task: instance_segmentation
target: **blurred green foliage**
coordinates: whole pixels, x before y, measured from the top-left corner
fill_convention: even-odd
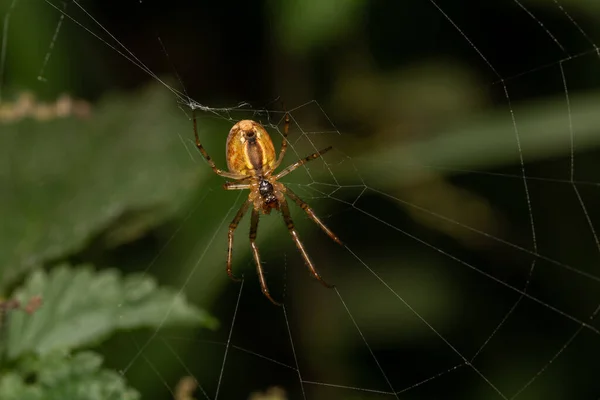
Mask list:
[[[290,44],[288,51],[302,53],[308,53],[317,49],[325,48],[333,44],[345,35],[352,31],[352,27],[355,26],[365,11],[367,0],[328,0],[324,1],[314,0],[303,1],[289,1],[283,2],[271,1],[269,5],[270,10],[275,16],[277,23],[276,29],[281,36],[279,40]]]
[[[117,330],[129,330],[144,327],[158,327],[164,324],[168,326],[180,324],[198,325],[215,329],[216,321],[202,311],[190,305],[175,291],[159,288],[150,277],[141,275],[130,275],[122,278],[116,270],[107,270],[96,273],[89,267],[80,266],[76,269],[59,266],[53,268],[50,274],[38,270],[32,274],[23,288],[16,291],[12,298],[24,305],[31,297],[40,296],[43,300],[44,306],[29,316],[24,313],[11,313],[7,320],[6,348],[8,361],[33,353],[41,356],[58,351],[68,351],[91,343],[95,343]]]
[[[136,391],[126,387],[123,377],[114,372],[101,368],[102,357],[94,352],[79,350],[96,344],[118,330],[129,330],[143,327],[160,328],[178,325],[216,328],[216,321],[204,312],[187,303],[180,293],[159,287],[150,277],[132,275],[122,278],[116,270],[95,271],[88,267],[70,268],[66,266],[57,266],[49,274],[39,269],[32,273],[23,287],[16,290],[10,300],[24,306],[3,310],[1,330],[2,336],[0,382],[0,393],[2,399],[132,399],[140,398]],[[40,298],[41,305],[27,311],[24,305],[34,298]]]
[[[190,129],[185,118],[180,118],[168,94],[155,89],[140,94],[135,97],[109,96],[93,112],[94,116],[86,121],[74,118],[39,121],[28,118],[17,123],[3,125],[0,140],[0,154],[4,167],[0,173],[3,195],[0,200],[0,208],[4,217],[4,237],[0,245],[0,282],[5,289],[20,274],[34,267],[79,251],[96,235],[110,228],[111,223],[124,216],[131,210],[141,210],[134,221],[127,222],[138,230],[109,236],[112,245],[131,240],[173,213],[185,200],[185,196],[200,180],[199,169],[181,157],[181,141],[176,134]],[[169,114],[155,111],[173,109]]]
[[[79,352],[70,357],[60,353],[40,358],[28,358],[19,363],[14,371],[3,374],[0,378],[0,397],[7,400],[48,400],[71,399],[94,400],[135,400],[141,397],[136,390],[127,387],[122,376],[115,372],[101,368],[102,356],[92,352]],[[26,382],[35,376],[35,383]]]
[[[6,310],[1,326],[2,340],[0,391],[2,399],[138,399],[137,392],[126,387],[122,376],[101,368],[102,357],[95,353],[77,351],[97,344],[119,330],[181,326],[199,326],[215,330],[217,322],[205,312],[189,304],[180,292],[160,287],[147,274],[130,274],[123,277],[117,270],[109,269],[95,272],[91,266],[54,266],[48,273],[38,267],[56,262],[80,250],[104,231],[103,242],[110,247],[134,240],[175,212],[199,179],[196,169],[180,158],[181,142],[170,130],[175,128],[165,116],[154,113],[156,109],[172,107],[169,96],[154,89],[134,98],[112,96],[92,112],[94,116],[85,122],[75,117],[42,121],[30,118],[3,125],[0,139],[3,163],[0,207],[3,221],[0,279],[0,289],[12,302],[17,301],[21,309]],[[30,298],[40,297],[43,306],[29,314],[23,310]],[[13,288],[29,271],[24,286]],[[16,372],[7,372],[7,366],[13,366]]]

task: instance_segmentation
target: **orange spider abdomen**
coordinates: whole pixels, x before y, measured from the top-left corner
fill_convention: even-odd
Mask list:
[[[242,120],[232,127],[227,138],[226,148],[227,162],[229,171],[238,174],[251,176],[258,175],[262,175],[267,171],[272,170],[276,160],[274,145],[269,135],[263,126],[257,122],[250,120]]]

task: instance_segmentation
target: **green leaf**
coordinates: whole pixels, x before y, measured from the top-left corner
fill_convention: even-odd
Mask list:
[[[95,236],[108,230],[114,231],[109,240],[114,244],[131,239],[173,215],[211,171],[190,159],[183,142],[185,138],[193,137],[192,124],[177,106],[175,98],[166,88],[155,85],[149,89],[129,96],[109,96],[92,109],[92,116],[84,120],[73,118],[42,121],[27,119],[14,123],[0,125],[0,213],[0,290],[4,289],[27,270],[80,250]],[[127,223],[129,228],[114,228],[116,222]],[[200,131],[206,130],[206,121],[199,120]]]
[[[0,375],[0,398],[4,400],[126,400],[135,400],[141,397],[136,390],[127,387],[123,378],[115,372],[101,369],[102,359],[98,354],[91,352],[82,352],[72,356],[55,353],[45,357],[25,359],[19,366],[19,371]]]
[[[7,324],[7,352],[10,360],[27,353],[47,354],[57,350],[67,351],[97,342],[116,330],[130,329],[144,327],[166,327],[176,325],[198,325],[214,329],[218,323],[210,315],[188,303],[181,294],[173,290],[158,287],[153,279],[147,275],[134,275],[122,277],[117,270],[106,270],[98,272],[87,266],[80,267],[75,269],[62,266],[53,269],[49,274],[43,270],[36,270],[31,275],[23,288],[17,290],[14,297],[24,304],[33,296],[41,296],[43,302],[41,307],[31,315],[24,312],[10,312]]]

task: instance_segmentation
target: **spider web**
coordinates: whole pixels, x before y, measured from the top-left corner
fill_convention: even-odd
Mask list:
[[[467,14],[444,2],[429,1],[420,18],[437,20],[447,34],[440,42],[460,43],[458,53],[482,73],[475,92],[494,101],[489,109],[477,110],[453,125],[435,127],[436,134],[408,141],[401,160],[396,148],[374,154],[346,133],[357,126],[342,129],[316,99],[288,109],[292,119],[289,148],[284,165],[332,144],[335,150],[289,175],[284,182],[303,198],[346,244],[342,248],[327,239],[298,209],[292,212],[300,235],[321,274],[337,286],[329,291],[311,281],[278,216],[260,218],[258,241],[272,293],[286,304],[275,308],[262,297],[247,246],[247,220],[238,228],[234,252],[236,268],[245,274],[241,285],[227,284],[211,302],[223,325],[219,332],[174,335],[159,328],[148,336],[132,335],[122,344],[123,354],[118,368],[132,383],[156,380],[154,398],[176,398],[178,380],[188,375],[197,386],[196,399],[246,398],[253,392],[278,385],[293,399],[349,398],[599,398],[600,388],[595,377],[600,331],[596,318],[600,308],[597,263],[600,247],[594,222],[597,179],[592,167],[593,150],[578,151],[578,132],[587,147],[597,127],[591,125],[583,96],[594,88],[595,79],[579,76],[583,64],[594,75],[600,66],[597,39],[564,3],[553,1],[548,15],[540,13],[533,2],[506,0],[496,3],[512,7],[495,36],[506,35],[513,19],[525,19],[530,33],[517,38],[531,43],[530,52],[513,54],[517,47],[473,29],[472,18],[485,22],[491,13],[471,4]],[[198,103],[186,94],[184,78],[179,89],[159,77],[81,3],[48,3],[48,9],[56,11],[58,23],[39,73],[41,79],[52,79],[45,72],[62,25],[69,23],[88,33],[170,90],[189,118],[189,108],[197,109],[200,129],[206,120],[222,124],[222,133],[238,120],[249,118],[261,121],[280,142],[283,113],[278,107],[254,108],[245,102],[233,107],[212,107]],[[192,244],[182,278],[176,283],[181,292],[209,292],[223,270],[226,229],[246,195],[231,191],[230,202],[216,229]],[[400,119],[387,121],[393,100],[384,99],[363,112],[377,116],[372,126],[379,129],[377,140],[393,141],[408,129]],[[156,255],[165,260],[194,218],[201,221],[221,183],[215,180],[214,187],[191,212]],[[188,152],[200,168],[208,168],[194,148],[190,137],[183,138],[182,157]],[[527,93],[539,79],[554,83],[547,93]],[[549,148],[539,151],[539,138],[548,126],[563,135],[548,134]],[[526,107],[531,98],[549,99],[555,105],[551,114],[541,101],[538,108]],[[537,59],[536,48],[554,47],[552,60]],[[478,122],[492,112],[497,123],[491,131]],[[18,2],[13,0],[3,22],[6,27]],[[463,160],[466,152],[483,154],[476,162]],[[511,167],[505,167],[497,152],[508,153]],[[405,4],[389,10],[411,13],[411,5]],[[145,272],[157,273],[161,262],[152,262]],[[398,103],[420,99],[396,97]],[[403,116],[414,117],[409,107]],[[161,56],[170,48],[156,49]],[[537,124],[534,114],[544,115]],[[581,240],[574,246],[572,236]]]

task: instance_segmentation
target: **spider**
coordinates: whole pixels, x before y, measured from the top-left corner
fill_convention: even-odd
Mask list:
[[[256,243],[257,231],[260,213],[270,214],[273,209],[281,211],[285,224],[313,277],[330,289],[333,286],[324,281],[316,269],[298,236],[290,212],[286,195],[305,211],[310,218],[334,241],[342,245],[340,240],[316,215],[309,205],[301,199],[290,189],[283,184],[279,180],[304,164],[321,156],[333,148],[331,146],[310,155],[274,174],[284,158],[288,143],[287,138],[290,122],[289,114],[285,113],[282,145],[277,159],[272,140],[263,126],[259,123],[252,120],[241,120],[232,127],[226,140],[226,152],[228,171],[219,169],[200,143],[197,128],[196,116],[194,111],[193,122],[196,146],[216,174],[236,182],[227,182],[222,186],[226,190],[250,190],[248,198],[240,208],[229,226],[228,237],[228,250],[226,269],[228,276],[235,281],[240,281],[232,274],[232,253],[234,233],[239,223],[250,207],[252,208],[249,238],[262,292],[273,304],[281,305],[270,296],[261,264],[259,252]]]

